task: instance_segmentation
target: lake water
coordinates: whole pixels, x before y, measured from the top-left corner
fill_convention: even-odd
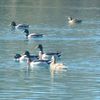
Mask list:
[[[100,100],[100,0],[0,0],[0,100]],[[50,72],[49,68],[44,68],[43,66],[33,69],[27,69],[27,65],[14,62],[13,57],[16,53],[22,54],[25,50],[29,50],[33,54],[38,54],[38,50],[33,47],[41,43],[43,45],[45,52],[52,51],[61,51],[62,55],[59,61],[64,63],[68,67],[67,71],[52,73]],[[30,24],[30,32],[34,32],[46,34],[43,38],[39,40],[32,40],[26,41],[25,34],[21,31],[11,31],[9,25],[11,21],[16,21],[16,23],[25,23]],[[73,16],[73,17],[82,19],[83,21],[82,23],[74,26],[69,26],[67,22],[67,16]]]

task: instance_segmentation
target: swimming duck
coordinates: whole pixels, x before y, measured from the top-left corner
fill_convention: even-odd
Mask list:
[[[36,55],[30,55],[29,51],[25,51],[25,53],[23,55],[17,54],[14,56],[14,60],[18,62],[26,62],[29,57],[31,60],[38,59],[38,56]]]
[[[61,55],[61,52],[54,52],[44,53],[42,44],[39,44],[37,48],[41,49],[40,50],[39,54],[41,55],[42,60],[51,60],[51,58],[53,55],[57,57],[58,59]]]
[[[73,19],[72,17],[68,17],[68,22],[70,25],[77,24],[82,22],[82,20],[78,19]]]
[[[66,68],[64,64],[62,63],[57,63],[56,61],[56,57],[54,56],[52,56],[50,66],[50,70],[56,71],[60,71],[65,68]]]
[[[50,62],[50,60],[43,60],[41,56],[41,50],[38,56],[38,59],[34,60],[32,60],[29,56],[27,60],[28,66],[32,68],[36,66],[40,66],[43,67],[41,66],[45,67],[49,66]]]
[[[42,59],[33,60],[29,58],[27,60],[28,66],[32,68],[35,67],[39,66],[44,67],[49,67],[50,61],[51,60],[40,60]]]
[[[21,57],[21,55],[17,53],[14,57],[15,62],[16,61],[20,61],[19,60]]]
[[[29,30],[27,29],[24,30],[24,31],[26,34],[26,39],[35,38],[42,37],[43,35],[44,34],[34,33],[29,34]]]
[[[29,28],[29,25],[25,24],[18,24],[18,26],[14,20],[13,22],[12,20],[11,25],[12,30],[19,29],[20,30],[24,30]]]

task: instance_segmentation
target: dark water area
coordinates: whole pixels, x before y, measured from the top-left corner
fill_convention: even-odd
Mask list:
[[[100,100],[100,0],[1,0],[0,3],[0,100],[57,100]],[[40,43],[43,45],[45,52],[54,51],[61,51],[62,53],[61,59],[59,61],[64,63],[68,67],[67,71],[52,73],[50,72],[49,68],[39,67],[35,69],[28,69],[26,64],[15,62],[13,58],[16,53],[22,54],[25,50],[29,50],[33,54],[38,54],[38,50],[33,48]],[[30,32],[33,32],[45,34],[43,38],[39,39],[34,39],[27,41],[23,32],[19,30],[11,31],[10,24],[12,21],[16,21],[16,23],[26,23],[30,25]],[[71,17],[82,19],[82,23],[72,26],[68,25],[68,16],[73,16]]]

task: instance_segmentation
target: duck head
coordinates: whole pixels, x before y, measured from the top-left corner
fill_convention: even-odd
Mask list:
[[[68,17],[68,19],[69,21],[73,19],[72,17]]]
[[[20,54],[16,54],[14,57],[16,59],[18,59],[22,56]]]
[[[25,51],[24,55],[27,55],[25,56],[30,57],[30,55],[29,51]]]
[[[12,21],[11,24],[11,26],[16,26],[16,25],[15,21]]]
[[[37,48],[39,48],[42,53],[43,53],[43,48],[42,44],[39,44]]]
[[[10,25],[12,29],[13,31],[17,25],[16,25],[15,21],[12,21]]]
[[[30,30],[26,29],[25,28],[24,33],[26,33],[26,39],[29,35],[29,31]]]
[[[51,59],[51,63],[55,63],[54,64],[56,63],[56,59],[55,56],[52,56]]]

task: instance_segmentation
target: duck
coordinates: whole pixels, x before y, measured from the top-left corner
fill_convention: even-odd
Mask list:
[[[55,71],[60,71],[67,68],[65,66],[63,63],[57,63],[56,61],[56,57],[54,56],[52,56],[50,66],[50,70]]]
[[[21,61],[19,59],[22,57],[21,54],[16,53],[14,57],[14,60],[17,62]]]
[[[30,55],[30,52],[29,51],[25,51],[23,55],[22,53],[22,55],[17,53],[16,55],[15,53],[14,60],[17,62],[27,62],[27,60],[30,56],[31,61],[32,60],[38,59],[38,55]]]
[[[33,60],[29,58],[31,57],[28,57],[27,62],[28,66],[31,68],[38,67],[36,66],[40,67],[38,66],[43,67],[49,67],[50,61],[51,60],[43,60],[39,58],[40,59]]]
[[[68,22],[70,25],[77,24],[82,22],[82,20],[78,19],[73,19],[72,17],[68,17]]]
[[[58,52],[52,52],[44,53],[42,44],[40,44],[36,47],[39,48],[39,55],[41,55],[41,59],[44,60],[51,60],[51,58],[53,55],[57,57],[58,59],[61,55],[61,52],[56,51]]]
[[[29,31],[30,30],[26,29],[25,28],[24,33],[26,33],[26,39],[35,38],[43,37],[43,34],[35,33],[29,33]]]
[[[48,60],[32,60],[28,58],[28,61],[27,62],[29,67],[33,68],[38,66],[39,68],[39,66],[42,67],[49,67],[50,61]]]
[[[29,29],[29,25],[27,24],[18,24],[18,26],[14,20],[13,22],[12,20],[11,25],[12,30],[19,29],[17,30],[22,30]]]

